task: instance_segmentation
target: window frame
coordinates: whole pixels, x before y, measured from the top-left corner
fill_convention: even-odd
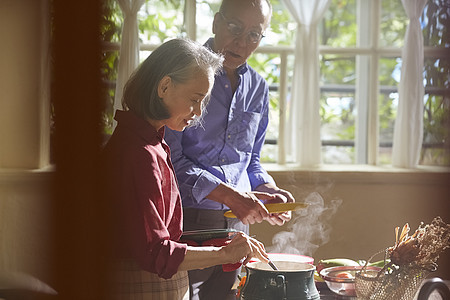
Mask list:
[[[356,47],[340,48],[319,45],[319,55],[350,55],[356,57],[356,72],[358,80],[355,85],[355,96],[357,103],[357,111],[356,130],[354,145],[356,153],[356,158],[354,164],[360,164],[378,166],[379,144],[379,130],[378,99],[381,89],[379,82],[379,62],[381,58],[388,58],[401,57],[402,49],[393,47],[379,47],[379,40],[381,5],[381,0],[356,0],[358,15],[359,43]],[[272,54],[280,55],[279,100],[279,124],[277,141],[268,141],[269,144],[282,144],[286,139],[288,128],[284,126],[286,119],[285,111],[289,88],[288,83],[288,57],[294,54],[294,46],[280,46],[262,45],[257,48],[255,53]],[[185,0],[184,15],[185,36],[196,41],[197,26],[196,22],[197,0]],[[444,57],[449,52],[449,48],[424,47],[424,57]],[[141,44],[140,51],[152,51],[159,45]],[[289,164],[279,150],[276,164]],[[118,50],[119,45],[109,44],[108,48]],[[334,143],[321,139],[322,145]],[[321,91],[330,87],[321,86]],[[365,23],[361,20],[371,20]]]

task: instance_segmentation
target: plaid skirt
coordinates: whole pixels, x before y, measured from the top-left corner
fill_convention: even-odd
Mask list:
[[[189,286],[188,273],[185,271],[181,271],[177,273],[170,279],[164,279],[153,273],[141,270],[134,262],[128,261],[122,261],[122,262],[115,264],[114,270],[112,291],[113,293],[113,299],[118,300],[189,300]]]

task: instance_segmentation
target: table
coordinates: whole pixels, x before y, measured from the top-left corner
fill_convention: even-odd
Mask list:
[[[321,300],[352,300],[357,299],[356,297],[352,297],[340,296],[334,293],[329,289],[328,288],[325,282],[316,282],[316,287],[319,292]]]
[[[358,299],[355,297],[346,297],[337,295],[330,290],[328,288],[324,282],[316,282],[316,286],[320,294],[320,299],[323,300],[353,300]],[[443,298],[435,291],[429,296],[428,300],[442,300]],[[450,291],[450,280],[443,280],[444,283],[448,286]],[[433,280],[433,278],[429,278],[424,281],[422,285],[428,282]],[[417,293],[414,299],[415,300],[417,300]],[[446,300],[448,299],[443,299]]]

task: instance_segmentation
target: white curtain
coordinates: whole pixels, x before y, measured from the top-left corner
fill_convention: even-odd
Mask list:
[[[413,168],[417,166],[419,159],[422,146],[423,130],[423,108],[424,94],[423,71],[424,54],[423,53],[423,38],[421,29],[419,19],[428,0],[401,0],[409,20],[405,37],[405,42],[402,51],[402,58],[401,77],[399,85],[399,99],[397,116],[394,129],[393,150],[392,165],[396,167],[409,168]]]
[[[122,30],[122,37],[120,51],[118,70],[118,75],[116,85],[114,107],[115,110],[122,109],[122,102],[123,88],[133,71],[135,70],[139,63],[139,43],[137,13],[145,1],[146,0],[117,0],[124,16],[124,22]]]
[[[287,141],[286,148],[287,156],[295,157],[295,161],[302,166],[309,166],[321,164],[320,114],[319,113],[320,105],[319,101],[320,97],[319,82],[319,57],[317,31],[317,26],[332,0],[281,0],[298,23],[295,50],[295,60],[294,73],[291,91],[290,103],[288,105],[289,114],[287,128],[288,126],[291,135],[285,140]]]

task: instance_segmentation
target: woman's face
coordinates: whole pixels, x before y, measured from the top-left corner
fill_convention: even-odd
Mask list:
[[[209,93],[212,86],[213,78],[209,78],[205,73],[201,72],[190,80],[184,83],[176,83],[168,76],[164,77],[161,81],[158,88],[159,96],[167,107],[170,113],[171,117],[163,121],[166,126],[173,130],[182,131],[197,117],[201,116],[201,104]]]

